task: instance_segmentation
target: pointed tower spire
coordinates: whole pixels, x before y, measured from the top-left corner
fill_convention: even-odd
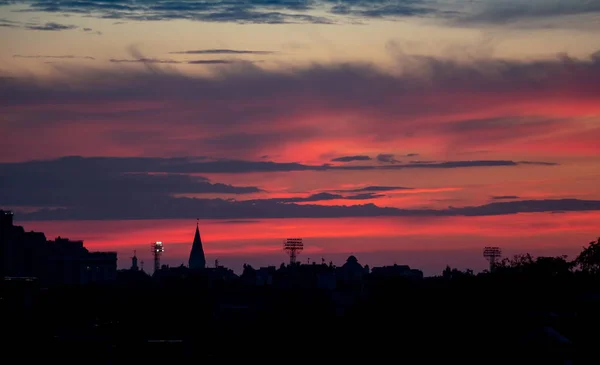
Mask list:
[[[190,269],[205,269],[206,263],[205,256],[202,243],[200,236],[199,229],[199,219],[197,219],[197,225],[191,250],[188,265]]]

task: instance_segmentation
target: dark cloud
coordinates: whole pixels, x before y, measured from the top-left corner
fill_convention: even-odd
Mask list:
[[[392,163],[390,164],[400,163],[401,161],[395,159],[395,155],[393,154],[380,154],[376,157],[377,161],[378,161],[382,163]]]
[[[189,50],[185,51],[169,52],[169,54],[196,54],[194,55],[201,54],[237,54],[235,55],[244,54],[267,55],[277,53],[272,51],[252,50],[245,50],[223,49],[204,49],[202,50]]]
[[[191,1],[179,0],[166,2],[158,0],[152,1],[117,0],[108,2],[103,0],[61,1],[51,1],[22,0],[18,3],[28,4],[29,8],[19,11],[82,14],[107,19],[143,21],[173,20],[178,19],[213,22],[260,23],[266,24],[303,23],[327,24],[332,22],[326,17],[310,15],[298,12],[305,12],[310,9],[309,2],[300,0],[296,1],[269,1],[265,0],[241,1],[220,1]]]
[[[564,199],[556,200],[528,200],[508,202],[500,202],[492,203],[480,206],[455,208],[451,206],[446,212],[450,215],[481,216],[500,215],[522,213],[532,213],[562,211],[585,211],[600,210],[600,201],[592,200]]]
[[[245,61],[229,60],[219,59],[201,60],[179,61],[168,59],[141,58],[140,58],[138,59],[110,59],[109,62],[116,63],[133,63],[156,64],[181,64],[204,65],[222,64],[243,63],[251,63],[251,61]]]
[[[57,23],[51,22],[49,22],[43,25],[28,25],[24,27],[31,30],[48,31],[54,31],[69,30],[78,28],[77,26],[73,25],[65,25]]]
[[[510,200],[521,199],[517,196],[493,196],[492,199],[495,200]]]
[[[334,200],[368,200],[383,197],[386,195],[382,195],[373,193],[369,193],[350,195],[342,195],[323,192],[321,193],[313,194],[307,197],[276,198],[269,199],[251,200],[251,202],[260,203],[267,201],[275,202],[280,203],[295,203],[314,202]]]
[[[493,205],[487,209],[472,207],[440,211],[418,210],[403,210],[377,207],[373,205],[328,207],[302,204],[313,202],[336,200],[367,200],[384,197],[380,192],[411,189],[402,187],[371,186],[332,193],[324,192],[303,197],[256,199],[239,201],[234,199],[204,199],[188,197],[199,194],[247,194],[261,192],[258,187],[235,186],[211,182],[205,177],[195,175],[202,172],[261,172],[319,170],[325,171],[334,167],[311,166],[294,163],[283,163],[225,160],[212,160],[204,157],[192,158],[96,158],[67,157],[54,160],[0,164],[0,180],[2,184],[0,191],[0,206],[7,208],[37,207],[42,209],[27,216],[32,219],[119,219],[180,218],[200,215],[205,218],[244,219],[249,218],[288,217],[330,217],[384,215],[470,215],[505,214],[513,208]],[[525,204],[518,207],[518,211],[576,210],[572,202],[568,204],[544,206]],[[597,203],[586,203],[581,206],[588,210]]]
[[[600,13],[600,0],[532,0],[525,2],[518,0],[484,0],[470,3],[468,8],[450,1],[433,3],[423,0],[256,0],[249,1],[243,0],[188,1],[184,0],[165,1],[159,0],[138,1],[132,0],[117,0],[111,1],[97,0],[64,1],[52,0],[18,0],[14,1],[1,1],[0,5],[22,4],[29,7],[18,11],[78,14],[108,19],[143,21],[174,20],[179,19],[212,22],[258,23],[267,24],[300,23],[333,24],[351,21],[357,23],[361,19],[379,18],[390,19],[401,19],[407,17],[435,17],[465,24],[471,23],[502,24],[521,20],[528,21],[537,19],[573,15]],[[318,12],[327,16],[314,15]]]
[[[466,123],[458,128],[448,126],[461,120],[421,122],[416,119],[439,119],[443,115],[487,115],[528,103],[537,109],[527,111],[529,115],[545,113],[539,106],[557,102],[575,103],[579,100],[593,100],[600,97],[600,56],[583,59],[563,57],[532,61],[516,61],[481,59],[465,62],[425,57],[411,57],[405,64],[414,65],[414,71],[391,74],[365,64],[312,65],[308,67],[290,67],[283,70],[268,70],[246,63],[216,67],[211,76],[187,75],[154,65],[151,70],[112,67],[105,70],[58,66],[52,84],[18,76],[0,82],[0,115],[19,118],[23,123],[2,123],[0,136],[11,135],[10,139],[0,142],[0,155],[30,155],[21,159],[61,156],[56,151],[66,144],[70,147],[67,153],[90,154],[73,146],[73,141],[46,140],[48,148],[44,152],[19,148],[42,126],[79,130],[79,137],[109,148],[116,144],[111,134],[123,130],[141,131],[130,135],[130,140],[120,139],[118,145],[141,155],[150,150],[160,156],[214,153],[222,156],[226,151],[237,150],[228,157],[244,158],[275,154],[280,146],[310,142],[317,135],[321,138],[346,138],[390,145],[405,137],[406,130],[414,130],[425,142],[430,137],[454,155],[463,151],[488,150],[492,144],[486,139],[501,136],[501,141],[514,147],[527,148],[537,141],[536,149],[550,144],[538,139],[547,138],[559,149],[566,145],[559,139],[568,134],[563,132],[581,131],[583,123],[554,120],[546,122],[500,120],[480,123]],[[344,113],[359,116],[343,130],[323,129],[321,125],[305,123],[316,115],[336,116]],[[246,150],[241,150],[239,136],[243,134],[253,137]],[[579,143],[589,150],[590,141],[578,137]],[[590,137],[597,133],[592,124],[586,123]],[[283,118],[291,120],[281,132]],[[140,140],[140,133],[155,133]],[[99,130],[98,123],[100,119],[106,127]],[[141,102],[148,107],[134,108]],[[435,167],[449,167],[445,165],[430,164]],[[131,60],[144,58],[132,55]],[[123,104],[132,106],[123,111]],[[89,133],[89,127],[94,129],[97,133]],[[166,139],[174,143],[162,143]]]
[[[44,59],[80,59],[95,60],[95,58],[90,56],[86,56],[64,55],[21,55],[17,54],[12,56],[15,58],[23,58]]]
[[[308,204],[283,203],[267,199],[261,200],[242,201],[218,199],[198,199],[165,197],[161,199],[133,201],[126,196],[119,201],[93,206],[81,206],[70,208],[47,208],[19,215],[19,220],[62,220],[145,219],[188,219],[199,218],[237,220],[242,219],[277,218],[313,218],[346,217],[399,216],[426,217],[445,216],[485,216],[515,214],[520,213],[582,211],[600,210],[600,201],[570,199],[554,200],[535,200],[492,203],[480,206],[442,209],[404,209],[379,207],[373,204],[346,206],[327,206]],[[3,209],[12,208],[7,204],[0,204]]]
[[[385,1],[377,0],[373,1],[355,0],[348,1],[326,0],[329,3],[335,4],[331,9],[331,13],[342,15],[350,15],[360,17],[374,18],[393,17],[421,16],[436,13],[437,9],[425,6],[423,1],[410,0],[390,1]]]
[[[410,153],[405,155],[407,157],[416,157],[420,155],[417,153]]]
[[[474,11],[467,14],[463,14],[458,18],[460,22],[471,23],[484,23],[503,24],[518,21],[529,21],[542,18],[549,18],[563,16],[600,13],[600,0],[555,0],[551,1],[543,0],[530,0],[525,2],[518,0],[509,0],[495,1],[489,0],[478,3]]]
[[[19,26],[23,23],[19,22],[16,22],[16,21],[4,18],[0,18],[0,27],[21,27]],[[0,6],[4,4],[0,3]]]
[[[231,64],[237,62],[246,62],[250,63],[252,61],[238,61],[232,60],[216,59],[212,59],[210,60],[197,60],[187,61],[184,63],[191,64]]]
[[[163,200],[178,194],[244,194],[260,192],[261,190],[255,187],[241,187],[211,182],[205,177],[183,174],[155,173],[151,167],[152,162],[145,164],[144,160],[112,159],[89,159],[68,158],[58,161],[33,161],[28,163],[0,164],[0,178],[2,185],[0,192],[0,200],[2,204],[17,206],[64,207],[76,208],[82,206],[94,207],[109,204],[119,205],[121,201],[132,203],[143,200]],[[162,163],[178,164],[179,159],[173,159]],[[161,164],[160,160],[153,163]]]
[[[345,156],[331,159],[332,162],[343,162],[362,161],[367,161],[372,160],[371,157],[363,155],[357,155],[353,156]]]
[[[49,0],[23,0],[14,2],[30,6],[22,11],[61,13],[67,14],[71,13],[110,19],[133,20],[144,20],[148,21],[181,19],[212,22],[261,23],[266,24],[299,23],[332,24],[336,21],[331,17],[314,15],[313,10],[324,11],[333,16],[341,16],[372,18],[394,18],[412,16],[421,16],[440,12],[436,8],[424,6],[425,1],[409,0],[377,0],[367,1],[345,0],[231,0],[197,1],[174,0],[169,2],[158,0],[151,1],[117,0],[108,2],[103,0],[59,1]]]
[[[498,117],[461,120],[457,120],[437,126],[430,126],[424,133],[440,133],[451,136],[450,143],[451,148],[458,148],[467,143],[473,145],[478,144],[482,146],[497,145],[506,142],[513,141],[518,138],[524,139],[542,135],[549,132],[566,128],[571,125],[572,120],[565,118],[533,117],[529,116],[525,117],[521,116],[502,116]]]
[[[518,163],[522,165],[534,165],[551,166],[555,166],[559,164],[557,163],[551,162],[547,162],[529,161],[519,161]]]
[[[336,192],[347,193],[352,193],[373,192],[385,192],[389,191],[406,190],[413,190],[414,188],[405,187],[401,187],[395,186],[397,187],[385,186],[368,186],[362,188],[343,190],[336,190]]]
[[[444,169],[461,168],[518,166],[519,163],[512,161],[495,160],[483,161],[452,161],[421,165],[403,165],[355,166],[309,165],[291,162],[253,161],[225,159],[210,159],[206,157],[191,157],[171,158],[133,157],[129,158],[109,157],[85,157],[73,156],[50,160],[21,162],[17,163],[0,163],[0,171],[8,175],[13,174],[34,175],[38,173],[42,175],[51,169],[54,173],[66,176],[82,174],[87,175],[94,173],[90,169],[97,171],[107,171],[119,174],[134,173],[155,173],[178,174],[239,173],[309,171],[320,171],[353,170],[357,171],[399,169]]]
[[[137,59],[109,59],[109,62],[116,63],[148,63],[169,64],[175,64],[184,63],[179,61],[167,59],[161,60],[162,59],[146,58],[141,58]]]

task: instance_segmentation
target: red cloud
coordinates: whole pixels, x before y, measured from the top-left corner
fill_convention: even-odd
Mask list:
[[[588,60],[564,59],[529,62],[482,60],[468,64],[429,58],[417,58],[414,68],[399,76],[385,73],[363,65],[319,66],[283,72],[263,70],[253,66],[233,69],[211,77],[198,77],[167,73],[154,74],[133,71],[107,70],[65,70],[62,77],[47,83],[19,78],[5,79],[0,84],[0,94],[5,96],[0,103],[1,152],[4,160],[55,157],[66,153],[84,155],[207,155],[223,157],[258,157],[267,154],[288,160],[325,162],[322,156],[336,154],[395,152],[399,145],[407,149],[428,149],[441,155],[453,150],[501,148],[508,153],[530,149],[568,155],[589,155],[599,152],[596,141],[600,131],[581,118],[594,118],[600,111],[600,59],[596,57]],[[451,127],[469,120],[481,120],[480,128],[473,128],[467,133]],[[510,122],[524,118],[547,120],[546,124]],[[486,120],[505,120],[505,124],[490,125]],[[576,130],[585,130],[586,139],[576,135]],[[44,144],[31,142],[43,138]]]

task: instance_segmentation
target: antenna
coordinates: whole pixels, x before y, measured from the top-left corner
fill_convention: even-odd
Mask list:
[[[498,257],[499,259],[502,255],[502,250],[498,247],[485,247],[483,251],[483,256],[489,261],[490,265],[490,273],[494,270]]]
[[[154,256],[154,272],[156,272],[160,270],[160,258],[162,254],[164,251],[164,247],[162,242],[158,241],[152,244],[151,243],[152,252]]]
[[[296,263],[296,258],[297,254],[301,252],[304,248],[303,243],[301,238],[288,238],[284,243],[284,251],[285,251],[289,254],[290,258],[290,265],[292,265]]]

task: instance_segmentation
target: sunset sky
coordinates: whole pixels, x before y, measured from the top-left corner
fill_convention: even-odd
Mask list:
[[[501,246],[506,255],[529,252],[535,255],[574,255],[600,233],[600,0],[354,0],[158,1],[150,0],[0,1],[0,208],[14,210],[16,224],[45,233],[49,239],[59,236],[83,240],[90,250],[118,250],[120,267],[127,267],[134,249],[150,269],[150,241],[165,241],[164,263],[175,265],[186,263],[198,217],[209,266],[216,260],[238,271],[244,261],[254,266],[277,265],[287,259],[281,245],[286,237],[303,237],[306,247],[302,260],[342,263],[350,253],[369,266],[407,264],[434,276],[447,265],[482,270],[487,266],[480,252],[487,245]]]

